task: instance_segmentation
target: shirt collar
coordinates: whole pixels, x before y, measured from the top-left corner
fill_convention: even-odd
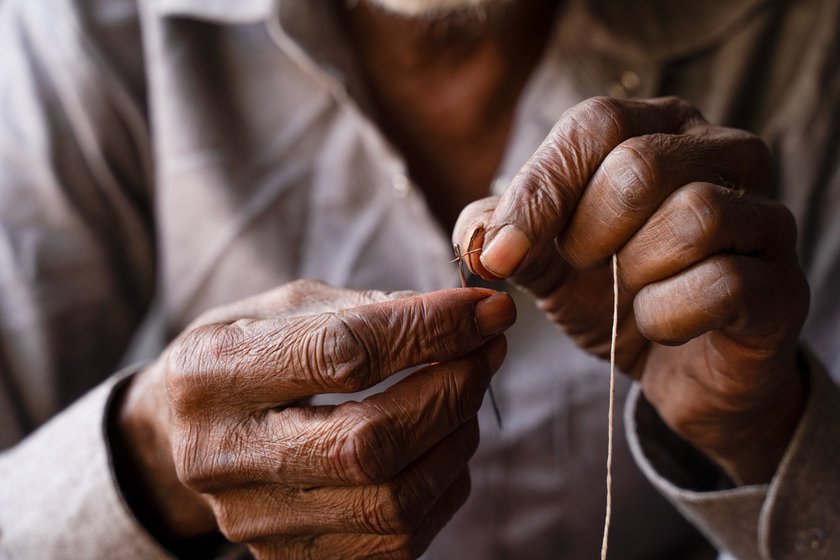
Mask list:
[[[577,10],[585,19],[585,33],[601,35],[603,41],[623,50],[630,48],[658,59],[677,58],[707,47],[752,14],[754,10],[772,0],[695,0],[680,2],[669,0],[649,0],[630,2],[623,0],[564,0],[579,5]],[[160,15],[185,17],[225,24],[252,23],[269,20],[273,15],[289,9],[292,13],[305,14],[308,10],[302,9],[307,4],[318,4],[324,0],[182,0],[153,0]]]
[[[151,0],[156,16],[162,18],[183,18],[223,25],[265,24],[276,44],[299,64],[303,69],[330,89],[343,96],[347,74],[353,73],[351,52],[341,38],[341,34],[332,12],[332,0]]]
[[[225,24],[235,24],[254,23],[269,20],[277,0],[152,0],[158,14],[164,17],[183,17]]]
[[[655,62],[661,62],[692,55],[712,46],[736,30],[764,6],[770,4],[772,0],[695,0],[680,2],[669,0],[650,0],[631,2],[624,0],[571,0],[576,5],[572,9],[577,17],[576,29],[603,48]]]

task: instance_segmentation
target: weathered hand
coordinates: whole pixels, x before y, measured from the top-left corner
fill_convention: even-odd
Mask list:
[[[804,396],[796,365],[797,339],[808,308],[808,288],[795,253],[796,226],[790,212],[781,205],[761,197],[771,181],[768,151],[756,135],[709,125],[694,108],[673,97],[637,102],[595,97],[566,112],[537,152],[518,174],[502,197],[480,200],[463,211],[452,237],[473,252],[466,260],[471,269],[485,277],[509,278],[532,293],[544,311],[583,348],[602,357],[608,353],[612,312],[612,277],[607,262],[616,253],[621,284],[618,368],[641,381],[645,395],[672,429],[719,463],[739,482],[764,481],[772,475],[801,412]]]
[[[119,424],[159,509],[174,534],[191,537],[217,528],[231,541],[246,543],[257,558],[382,556],[399,558],[419,555],[466,498],[470,490],[467,463],[479,443],[476,415],[492,375],[504,359],[506,344],[501,332],[513,323],[516,314],[509,296],[482,289],[454,289],[422,295],[392,294],[336,289],[317,282],[299,281],[273,291],[208,313],[186,330],[151,367],[135,379],[125,400]],[[368,388],[402,369],[434,362],[380,393],[336,406],[306,406],[306,398],[321,393],[353,392]]]

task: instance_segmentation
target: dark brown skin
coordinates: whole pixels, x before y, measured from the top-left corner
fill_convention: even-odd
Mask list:
[[[444,21],[420,21],[403,19],[360,2],[355,8],[341,12],[346,28],[366,77],[378,124],[406,159],[411,176],[423,191],[431,209],[447,231],[451,231],[460,212],[470,202],[487,195],[505,149],[519,95],[541,55],[550,31],[558,0],[530,0],[526,2],[514,2],[490,11],[484,20],[472,13]]]
[[[465,209],[455,229],[454,240],[471,249],[483,249],[468,258],[469,267],[487,277],[509,278],[529,290],[547,314],[583,348],[602,357],[608,352],[612,311],[610,255],[617,254],[621,287],[617,367],[641,382],[644,393],[669,427],[719,464],[738,484],[770,481],[804,407],[804,390],[796,359],[798,339],[808,308],[809,290],[795,253],[796,228],[791,214],[784,206],[761,197],[768,187],[770,171],[768,151],[756,135],[709,125],[695,109],[674,97],[636,102],[596,97],[569,110],[501,198],[482,199]]]
[[[145,482],[171,537],[184,539],[207,533],[218,527],[229,540],[247,544],[257,558],[320,558],[377,555],[392,558],[417,557],[470,494],[467,462],[478,445],[477,413],[492,376],[505,357],[506,341],[500,334],[516,320],[510,296],[483,289],[454,289],[422,295],[345,290],[310,281],[299,281],[206,314],[189,327],[154,364],[134,381],[125,400],[120,425],[139,470],[150,474]],[[305,406],[305,398],[322,393],[347,393],[363,390],[406,368],[417,365],[426,367],[381,393],[337,406]]]
[[[505,339],[498,335],[513,323],[516,313],[509,296],[478,289],[451,290],[399,299],[378,292],[362,293],[302,281],[207,314],[180,335],[151,367],[134,378],[122,399],[114,428],[116,460],[136,512],[166,542],[186,540],[219,530],[230,540],[247,544],[257,558],[412,557],[419,555],[465,500],[470,489],[467,462],[479,442],[475,416],[492,376],[505,355]],[[349,34],[359,41],[360,56],[381,123],[407,158],[438,219],[450,229],[463,205],[485,194],[503,151],[518,94],[538,56],[551,19],[542,17],[554,1],[519,3],[484,22],[470,16],[447,30],[425,21],[406,21],[371,9],[363,2],[344,18]],[[356,392],[406,367],[434,363],[381,394],[359,403],[315,408],[304,405],[311,394]]]
[[[376,556],[398,558],[417,556],[467,497],[470,485],[466,465],[478,441],[475,416],[491,377],[506,353],[502,333],[515,319],[511,299],[486,290],[464,289],[409,296],[345,290],[303,281],[209,313],[180,336],[154,364],[134,379],[124,395],[114,431],[124,452],[116,458],[138,476],[130,478],[166,537],[185,540],[218,529],[231,540],[246,543],[257,558]],[[609,336],[611,280],[605,261],[618,252],[622,285],[619,367],[642,382],[645,393],[671,427],[720,464],[740,483],[770,478],[799,415],[804,395],[794,358],[809,293],[793,251],[794,227],[788,211],[759,197],[769,175],[765,147],[749,134],[707,126],[695,111],[678,101],[620,102],[600,98],[571,109],[502,199],[486,199],[464,209],[454,235],[462,247],[485,249],[468,260],[473,270],[509,278],[529,289],[546,312],[585,349],[604,356]],[[405,155],[439,222],[450,227],[464,205],[486,194],[506,142],[517,97],[544,44],[554,2],[512,2],[505,18],[490,18],[480,31],[446,31],[380,14],[364,4],[343,19],[355,39],[382,127]],[[361,390],[408,366],[429,364],[420,372],[368,400],[332,407],[306,406],[309,395]],[[498,233],[504,224],[517,224],[525,244],[500,243]]]

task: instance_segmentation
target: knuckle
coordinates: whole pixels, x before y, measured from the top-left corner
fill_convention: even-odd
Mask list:
[[[627,109],[623,101],[608,97],[594,97],[581,102],[564,113],[550,134],[546,145],[550,150],[550,161],[565,160],[564,154],[575,154],[592,146],[597,151],[616,146],[631,135]],[[577,169],[581,165],[576,156],[568,162],[567,169],[561,170],[565,174],[576,171],[574,177],[593,170]]]
[[[375,350],[377,346],[372,329],[366,328],[365,321],[352,312],[325,314],[326,322],[314,334],[315,371],[311,373],[320,377],[325,386],[344,392],[356,392],[367,388],[373,372],[379,371],[380,367],[379,353]]]
[[[252,321],[249,320],[239,320],[233,323],[209,325],[201,328],[206,334],[200,338],[203,344],[201,354],[206,357],[208,364],[207,373],[217,374],[225,372],[240,354],[243,348],[244,334],[242,327]]]
[[[191,489],[204,493],[213,494],[236,486],[252,478],[254,465],[258,464],[260,456],[249,448],[249,428],[244,427],[247,421],[232,422],[220,422],[216,419],[206,417],[178,425],[173,438],[172,445],[176,474],[180,482]]]
[[[580,123],[584,129],[600,135],[605,141],[616,144],[618,139],[628,136],[628,119],[626,103],[622,100],[606,96],[596,96],[583,101],[573,108],[571,114],[576,122]]]
[[[168,351],[165,358],[165,366],[167,374],[167,386],[171,403],[176,412],[184,411],[190,409],[196,400],[200,400],[217,388],[219,381],[218,376],[226,369],[224,363],[230,356],[236,329],[230,329],[223,325],[211,324],[197,327],[178,339]]]
[[[197,333],[204,329],[200,327],[182,333],[170,343],[155,363],[151,365],[149,374],[158,375],[162,382],[163,394],[176,419],[182,421],[184,417],[188,417],[196,410],[200,410],[195,405],[205,390],[205,380],[200,372],[203,368],[202,357],[200,351],[201,336]]]
[[[191,396],[195,388],[191,373],[194,368],[194,360],[193,355],[181,341],[176,341],[164,355],[164,368],[166,372],[166,379],[167,393],[170,403],[176,415],[180,415],[188,409],[188,404],[193,400]]]
[[[745,292],[746,287],[743,276],[739,268],[731,257],[722,257],[716,260],[723,293],[732,301],[739,301]]]
[[[736,173],[734,177],[740,177],[740,182],[734,186],[739,189],[745,189],[752,185],[759,191],[763,191],[769,188],[772,172],[772,156],[769,148],[761,138],[754,134],[739,130],[734,132],[736,140],[736,145],[732,152],[737,158],[736,166],[746,171],[745,173]]]
[[[747,292],[747,286],[743,275],[733,260],[729,257],[719,257],[714,260],[716,267],[716,274],[708,290],[714,296],[706,300],[708,304],[706,311],[712,315],[726,318],[729,323],[737,318],[739,310],[742,306]]]
[[[742,132],[743,135],[742,139],[744,155],[747,159],[748,166],[752,169],[756,169],[769,168],[771,164],[771,153],[769,148],[765,142],[757,135],[747,132]]]
[[[172,343],[167,351],[165,362],[165,368],[169,376],[179,376],[187,374],[195,368],[195,358],[196,354],[195,349],[198,346],[201,335],[199,333],[207,327],[199,327],[179,337]]]
[[[679,120],[683,123],[683,131],[687,130],[697,126],[706,126],[707,122],[699,109],[684,99],[676,96],[668,96],[662,99],[667,104],[672,105],[675,109],[676,114],[679,116]]]
[[[670,319],[671,315],[666,307],[669,300],[663,289],[655,285],[648,285],[639,292],[634,301],[634,313],[638,330],[647,339],[661,344],[670,345],[680,344],[684,341],[673,335]]]
[[[649,205],[650,194],[666,179],[664,171],[667,157],[662,147],[662,135],[655,134],[644,137],[631,138],[616,147],[604,161],[603,170],[609,184],[613,187],[612,192],[620,213],[628,211],[633,212],[644,210]]]
[[[175,452],[176,474],[180,482],[185,486],[199,492],[206,493],[211,493],[223,485],[218,469],[220,461],[214,461],[205,450],[205,446],[194,442],[187,443],[183,439],[175,444]]]
[[[270,303],[269,305],[283,310],[281,314],[287,316],[292,316],[306,313],[308,309],[328,304],[335,296],[337,289],[330,285],[318,280],[304,279],[296,279],[280,286],[262,296]]]
[[[190,438],[179,437],[174,444],[174,450],[176,473],[179,481],[185,486],[199,492],[210,492],[215,486],[213,482],[215,475],[210,467],[211,462],[206,460],[202,445],[194,437]]]
[[[671,237],[673,252],[687,260],[692,261],[703,256],[705,249],[716,234],[722,223],[722,217],[721,208],[715,188],[710,184],[698,183],[677,191],[673,196],[673,201],[677,209],[675,218],[670,220],[668,224]]]
[[[398,482],[392,481],[377,487],[378,497],[374,525],[375,531],[387,534],[409,533],[415,531],[423,521],[424,509],[414,500],[410,500],[410,490],[401,486]]]
[[[527,200],[526,210],[533,225],[553,224],[553,217],[563,216],[577,205],[578,185],[585,185],[600,162],[600,158],[582,157],[582,154],[596,154],[604,152],[621,142],[629,134],[624,106],[616,100],[606,97],[598,97],[586,100],[565,112],[554,127],[546,140],[529,163],[513,181],[512,189],[519,194],[518,200]]]
[[[380,413],[372,412],[369,407],[358,403],[346,403],[343,407],[348,413],[347,418],[355,418],[353,427],[345,434],[340,437],[328,456],[328,460],[340,478],[351,485],[366,486],[377,484],[387,480],[391,474],[387,457],[391,455],[390,450],[394,448],[393,441],[386,435],[386,430]],[[351,407],[356,410],[347,410]]]

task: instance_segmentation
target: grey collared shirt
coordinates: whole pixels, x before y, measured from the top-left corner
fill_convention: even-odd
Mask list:
[[[2,0],[0,19],[0,435],[5,446],[24,440],[0,458],[0,550],[19,557],[152,557],[163,553],[134,522],[112,479],[102,421],[114,373],[141,330],[168,341],[200,312],[298,278],[313,278],[352,288],[432,290],[457,285],[448,238],[408,178],[404,161],[372,120],[348,50],[326,1],[90,0]],[[840,271],[838,143],[837,1],[809,0],[788,4],[758,0],[671,3],[567,0],[560,11],[552,40],[523,94],[497,183],[501,186],[529,156],[564,110],[590,95],[680,95],[700,107],[712,122],[752,129],[765,137],[779,161],[776,195],[792,208],[801,225],[800,252],[812,286],[814,307],[804,335],[830,372],[840,376],[840,302],[833,294]],[[510,357],[493,383],[506,423],[500,432],[486,406],[481,412],[482,442],[472,464],[472,498],[431,545],[429,558],[594,558],[599,550],[605,497],[607,366],[581,352],[538,313],[524,296],[515,294],[521,318],[510,334]],[[704,544],[687,522],[654,490],[633,459],[619,427],[611,549],[616,558],[691,558]],[[103,385],[66,414],[46,422],[63,408],[103,381]]]

